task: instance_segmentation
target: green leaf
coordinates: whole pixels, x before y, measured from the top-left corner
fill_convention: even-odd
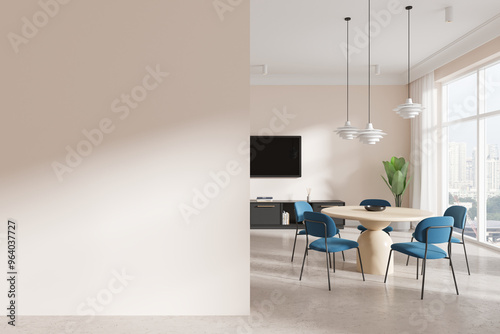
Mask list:
[[[396,171],[394,174],[393,179],[391,184],[392,186],[392,190],[395,195],[401,195],[405,188],[405,180],[401,171]]]
[[[388,181],[391,185],[392,183],[393,176],[396,171],[394,168],[394,166],[390,163],[386,161],[383,161],[384,167],[387,175]]]
[[[395,163],[395,161],[397,158],[393,156],[390,161],[390,162],[393,166]]]
[[[403,167],[405,164],[405,159],[403,158],[395,158],[393,164],[396,171],[400,171]]]
[[[403,176],[406,180],[408,168],[409,164],[409,162],[406,162],[401,169],[401,171],[403,175]]]
[[[411,177],[411,175],[405,183],[405,185],[403,191],[401,194],[401,196],[402,196],[407,188],[408,184],[410,183]]]
[[[382,178],[385,182],[391,191],[392,192],[393,192],[392,189],[391,185],[389,183],[386,179],[387,178],[385,178],[382,176],[381,175]]]

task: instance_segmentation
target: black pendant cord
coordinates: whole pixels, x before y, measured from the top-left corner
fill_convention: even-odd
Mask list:
[[[347,76],[346,80],[347,84],[347,104],[346,102],[347,108],[347,121],[349,121],[349,22],[351,19],[350,17],[346,17],[345,19],[347,27],[347,58],[346,56],[347,62]]]
[[[369,0],[368,5],[368,58],[368,109],[368,123],[371,123],[371,112],[370,108],[371,102],[371,14],[371,1]]]
[[[412,8],[412,6],[408,6],[405,8],[408,12],[408,75],[408,100],[410,97],[410,11]]]

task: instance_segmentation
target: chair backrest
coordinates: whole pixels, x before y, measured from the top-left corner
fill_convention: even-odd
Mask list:
[[[461,206],[451,206],[445,211],[444,216],[449,216],[453,217],[454,221],[454,227],[463,230],[465,227],[466,220],[467,210],[465,207]]]
[[[294,202],[295,213],[296,217],[296,222],[302,222],[304,219],[304,212],[308,211],[312,212],[313,210],[310,204],[304,201]]]
[[[453,218],[449,216],[444,216],[442,217],[435,217],[427,218],[418,223],[415,230],[414,235],[417,241],[426,243],[430,244],[450,242],[451,234],[453,227]],[[441,228],[431,228],[433,227],[443,227]]]
[[[334,222],[332,218],[324,214],[317,212],[304,212],[304,223],[306,224],[306,228],[307,234],[317,237],[321,237],[322,238],[327,237],[332,237],[336,235],[338,231]],[[326,225],[326,231],[324,230]]]
[[[372,205],[379,206],[391,206],[390,202],[386,201],[388,200],[378,199],[364,199],[360,204],[360,206]]]

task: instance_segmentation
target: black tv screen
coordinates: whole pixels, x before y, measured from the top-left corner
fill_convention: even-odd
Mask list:
[[[250,141],[250,177],[301,177],[301,136],[251,136]]]

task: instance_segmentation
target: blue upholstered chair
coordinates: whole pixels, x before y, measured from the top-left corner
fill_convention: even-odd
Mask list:
[[[331,290],[330,279],[330,267],[329,254],[351,249],[356,247],[360,263],[363,280],[365,280],[363,268],[358,243],[354,241],[335,237],[338,233],[338,230],[332,218],[324,214],[316,212],[304,212],[304,220],[306,228],[306,238],[310,235],[319,238],[306,246],[299,280],[301,280],[303,272],[304,265],[308,250],[324,252],[326,256],[326,265],[327,269],[329,290]]]
[[[307,212],[313,212],[313,209],[310,204],[304,201],[294,202],[294,204],[296,221],[296,230],[293,248],[292,253],[291,262],[293,262],[294,257],[294,253],[296,246],[297,235],[306,235],[306,233],[305,229],[303,229],[299,230],[299,224],[303,222],[304,220],[304,213]],[[343,259],[345,262],[345,257],[343,252],[342,253]],[[338,233],[339,237],[341,237],[339,231]]]
[[[308,212],[313,212],[313,210],[310,204],[304,201],[299,201],[301,202],[296,202],[294,203],[296,222],[296,229],[294,243],[292,253],[291,262],[293,262],[297,238],[298,235],[306,235],[306,233],[305,229],[303,229],[299,230],[299,224],[303,222],[304,218],[304,213],[310,211]]]
[[[360,204],[360,206],[372,205],[381,206],[391,206],[390,202],[387,201],[382,199],[364,199]],[[383,229],[383,231],[390,235],[390,232],[394,231],[393,230],[391,226],[387,226],[387,227]],[[368,229],[362,225],[358,225],[357,228],[362,233],[364,232]]]
[[[453,217],[454,221],[453,225],[455,229],[461,230],[461,240],[457,238],[452,236],[451,243],[459,244],[463,245],[466,262],[469,276],[470,272],[467,255],[465,244],[464,234],[467,215],[467,209],[462,206],[451,206],[445,211],[444,216],[448,216]],[[411,241],[415,240],[414,239],[414,235],[413,233]],[[406,265],[408,265],[409,259],[409,255],[408,257]],[[451,246],[449,250],[451,254]]]
[[[386,283],[389,266],[391,258],[392,252],[396,251],[412,257],[417,257],[417,262],[416,277],[418,280],[418,259],[423,259],[422,270],[423,278],[422,283],[421,298],[423,300],[426,269],[426,263],[428,259],[449,259],[449,263],[451,268],[457,294],[459,294],[457,285],[450,253],[435,245],[436,244],[447,243],[448,251],[450,248],[453,229],[454,218],[447,216],[441,217],[433,217],[422,220],[415,229],[414,236],[417,242],[396,243],[392,244],[387,266],[384,283]]]
[[[462,206],[451,206],[445,211],[444,216],[450,216],[454,218],[454,228],[461,230],[461,240],[457,238],[452,236],[451,241],[452,244],[461,244],[463,245],[466,262],[469,276],[470,272],[464,238],[465,227],[467,215],[467,209]],[[449,252],[451,255],[451,246]]]

